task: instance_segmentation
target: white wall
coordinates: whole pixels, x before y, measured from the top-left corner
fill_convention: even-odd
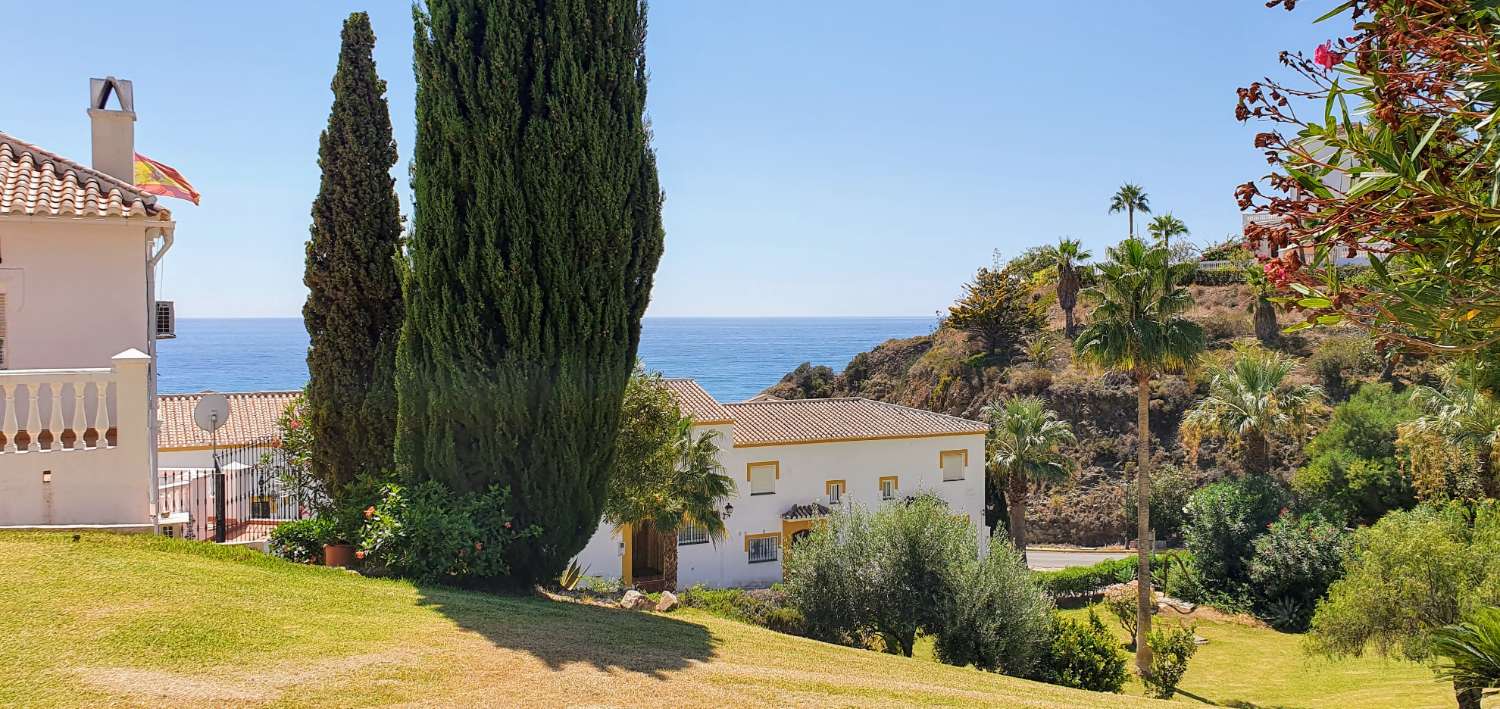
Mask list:
[[[737,493],[730,501],[735,510],[726,524],[728,535],[722,542],[679,546],[678,589],[700,584],[711,586],[767,586],[782,579],[781,561],[750,564],[745,548],[746,535],[782,532],[782,514],[793,505],[816,502],[825,497],[825,481],[841,479],[847,481],[846,501],[872,508],[880,504],[879,477],[899,476],[898,498],[933,491],[972,521],[983,545],[989,532],[984,526],[984,434],[738,448],[729,447],[731,426],[695,428],[720,432],[720,460],[727,474],[737,482]],[[617,530],[603,522],[579,557],[580,564],[590,567],[589,575],[619,578],[622,548]],[[774,494],[750,496],[746,473],[747,463],[779,460],[781,475]],[[943,482],[939,461],[940,451],[967,449],[970,461],[963,481]]]
[[[146,222],[51,219],[0,219],[0,288],[6,292],[8,369],[108,367],[112,356],[131,347],[149,353],[146,267]]]
[[[149,356],[134,350],[116,356],[110,377],[113,381],[116,401],[114,419],[118,432],[115,447],[28,451],[23,448],[13,452],[0,447],[0,526],[151,524],[150,513],[155,471],[151,469],[149,452],[152,444],[146,419],[151,405],[148,389]],[[0,371],[0,390],[30,386],[43,375]],[[62,430],[75,430],[70,419],[64,419]],[[8,427],[11,421],[7,415],[2,425]],[[64,375],[56,375],[54,381],[65,379]]]

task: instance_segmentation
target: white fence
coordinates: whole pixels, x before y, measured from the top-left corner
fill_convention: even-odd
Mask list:
[[[114,356],[111,368],[0,371],[0,526],[30,526],[150,525],[154,476],[151,466],[151,405],[148,382],[150,357],[133,349]]]

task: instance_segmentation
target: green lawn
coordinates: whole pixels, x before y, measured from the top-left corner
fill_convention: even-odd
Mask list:
[[[1191,660],[1177,700],[1244,708],[1261,707],[1393,708],[1450,707],[1456,705],[1449,685],[1437,682],[1429,667],[1414,663],[1369,657],[1336,661],[1308,656],[1302,651],[1303,636],[1226,622],[1199,622],[1197,633],[1208,640]],[[1102,606],[1097,611],[1124,644],[1129,638]],[[1142,688],[1133,675],[1126,692],[1141,694]],[[1086,610],[1064,612],[1080,619],[1087,614]]]
[[[690,610],[662,616],[532,598],[500,597],[360,577],[343,571],[290,564],[245,550],[143,536],[40,534],[0,533],[0,706],[87,706],[358,705],[403,703],[500,706],[609,705],[712,706],[756,704],[836,706],[983,705],[1015,707],[1145,706],[1140,698],[1092,694],[786,636]]]

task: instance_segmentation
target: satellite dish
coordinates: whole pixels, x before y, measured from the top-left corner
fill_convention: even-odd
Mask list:
[[[229,405],[226,397],[222,394],[211,392],[205,392],[200,398],[194,409],[193,415],[196,425],[201,429],[210,433],[214,432],[226,423],[230,415]]]

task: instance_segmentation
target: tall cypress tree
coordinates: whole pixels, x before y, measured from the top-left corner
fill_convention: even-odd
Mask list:
[[[302,313],[309,336],[307,400],[313,436],[313,469],[337,493],[340,487],[361,473],[378,473],[392,468],[395,422],[394,359],[402,318],[402,294],[397,262],[401,229],[399,206],[390,171],[397,159],[383,82],[377,74],[372,54],[375,38],[366,12],[352,13],[343,25],[340,58],[331,86],[334,96],[328,124],[320,138],[319,161],[322,172],[320,190],[313,204],[311,234],[307,244],[304,282],[310,291]]]
[[[416,211],[409,251],[408,310],[398,355],[399,416],[396,459],[412,474],[440,481],[458,491],[475,491],[493,484],[510,486],[517,523],[541,527],[541,537],[508,549],[513,583],[550,579],[586,542],[600,520],[625,385],[633,367],[644,313],[663,243],[660,188],[646,120],[645,4],[635,0],[429,0],[414,11],[417,133],[412,172]]]

